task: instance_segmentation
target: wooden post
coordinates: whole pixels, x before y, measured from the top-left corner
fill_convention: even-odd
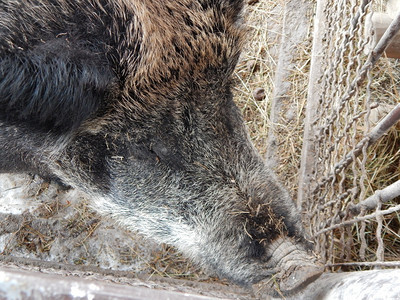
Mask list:
[[[324,11],[326,4],[326,0],[319,0],[317,3],[317,9],[314,21],[314,34],[312,50],[312,57],[308,93],[306,112],[304,123],[304,128],[303,145],[301,155],[301,162],[299,174],[299,184],[297,201],[297,205],[301,208],[303,203],[308,199],[310,192],[312,177],[315,172],[314,168],[315,164],[315,152],[313,140],[314,140],[313,123],[316,117],[320,89],[320,85],[318,82],[318,78],[320,78],[322,70],[322,43],[323,35],[326,29],[326,25]]]
[[[282,37],[280,43],[279,56],[274,81],[274,92],[271,104],[271,115],[270,113],[271,125],[268,134],[266,160],[267,164],[273,169],[280,165],[279,156],[280,149],[282,142],[279,138],[279,132],[281,127],[291,122],[290,119],[293,114],[293,106],[290,97],[291,84],[290,79],[296,67],[296,60],[301,50],[300,45],[306,40],[310,21],[308,16],[312,13],[313,3],[309,0],[306,1],[288,0],[285,5],[284,21],[282,31]]]

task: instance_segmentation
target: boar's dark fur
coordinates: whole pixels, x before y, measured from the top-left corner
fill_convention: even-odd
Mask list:
[[[271,275],[275,266],[271,262],[270,244],[279,237],[289,236],[300,243],[304,241],[298,214],[287,193],[276,180],[252,145],[240,113],[231,97],[232,74],[238,59],[243,38],[242,19],[243,0],[24,0],[0,0],[0,172],[34,172],[83,190],[90,195],[97,210],[111,216],[124,226],[136,230],[159,241],[173,245],[203,267],[239,284],[248,285]]]

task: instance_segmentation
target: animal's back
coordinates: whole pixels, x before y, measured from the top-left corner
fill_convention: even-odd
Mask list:
[[[24,122],[33,127],[47,131],[67,132],[77,128],[86,120],[115,106],[114,103],[108,103],[111,98],[119,100],[130,93],[136,101],[124,102],[124,109],[133,109],[142,102],[156,101],[158,94],[176,94],[198,79],[210,80],[203,70],[208,69],[230,72],[234,63],[232,57],[236,59],[239,54],[241,34],[234,21],[225,17],[231,15],[234,19],[242,6],[232,4],[229,11],[224,15],[212,5],[212,1],[170,1],[94,0],[90,1],[40,0],[24,1],[0,1],[0,77],[0,120]]]

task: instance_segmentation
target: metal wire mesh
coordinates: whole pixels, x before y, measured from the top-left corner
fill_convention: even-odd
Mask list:
[[[383,46],[378,44],[373,51],[368,49],[374,32],[364,26],[373,11],[373,0],[322,0],[318,2],[319,12],[317,16],[323,24],[319,36],[319,42],[313,46],[319,49],[317,53],[320,61],[319,74],[310,84],[315,84],[310,95],[313,104],[307,107],[309,111],[309,130],[304,139],[305,143],[311,143],[302,148],[307,159],[301,162],[308,165],[308,174],[300,185],[306,189],[300,200],[306,218],[309,231],[315,242],[318,253],[327,266],[357,266],[361,267],[382,266],[400,266],[400,248],[400,225],[398,213],[400,206],[393,195],[382,198],[382,193],[376,191],[376,186],[373,181],[379,179],[374,176],[374,161],[377,157],[377,148],[373,149],[375,144],[400,117],[400,105],[395,106],[390,115],[382,122],[374,124],[371,117],[382,103],[379,97],[379,83],[374,73],[374,69],[388,39]],[[400,187],[397,182],[391,189],[395,190],[394,195],[400,194]],[[400,178],[394,174],[387,186]],[[395,34],[398,29],[394,20],[392,25]],[[392,139],[391,143],[396,144]]]

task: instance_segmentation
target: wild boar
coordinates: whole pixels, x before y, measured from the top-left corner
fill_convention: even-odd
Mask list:
[[[118,221],[121,225],[164,243],[172,245],[206,269],[239,284],[248,286],[283,270],[297,267],[309,259],[299,215],[289,196],[252,145],[240,112],[232,98],[232,75],[240,54],[245,34],[242,18],[244,0],[13,0],[0,0],[0,172],[33,172],[82,190],[90,196],[94,208]]]

